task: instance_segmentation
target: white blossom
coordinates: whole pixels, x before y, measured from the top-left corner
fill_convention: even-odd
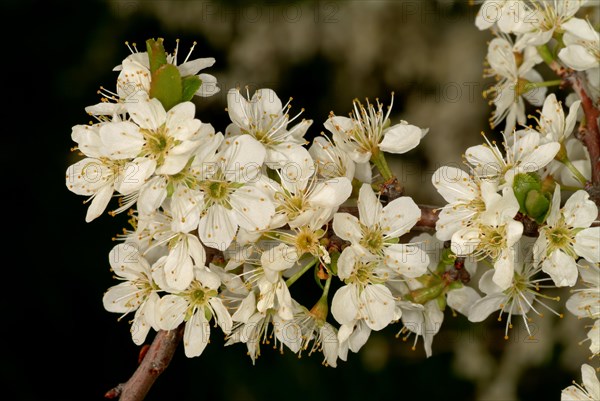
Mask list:
[[[276,94],[272,89],[258,89],[252,97],[247,93],[248,99],[242,96],[238,89],[232,89],[228,92],[227,101],[227,110],[232,123],[227,127],[226,137],[231,140],[240,135],[251,135],[266,151],[265,161],[270,167],[274,168],[291,160],[307,157],[308,152],[302,145],[306,143],[304,136],[313,121],[305,119],[288,129],[288,124],[295,120],[299,115],[290,119],[288,112],[290,107],[289,102],[284,106]]]
[[[103,297],[103,305],[107,311],[125,314],[136,311],[130,331],[135,344],[142,345],[150,329],[159,330],[155,314],[159,300],[158,287],[153,281],[151,268],[149,263],[140,253],[135,244],[129,243],[125,243],[114,246],[109,255],[110,268],[123,283],[109,288]]]
[[[585,261],[581,261],[578,267],[580,275],[586,287],[572,290],[573,294],[566,302],[566,307],[571,313],[580,318],[585,318],[600,319],[600,267]]]
[[[551,208],[545,224],[539,228],[540,234],[535,244],[535,257],[542,265],[542,269],[551,276],[557,286],[574,286],[578,277],[577,260],[581,256],[591,263],[600,263],[600,227],[590,227],[598,215],[598,209],[594,202],[589,199],[589,194],[582,190],[575,192],[567,201],[562,209],[560,208],[561,196],[560,186],[557,185],[554,192]]]
[[[515,50],[520,51],[528,46],[538,46],[546,44],[551,40],[555,32],[559,32],[564,28],[564,24],[568,22],[579,10],[581,6],[585,5],[588,0],[558,0],[548,1],[546,0],[535,3],[535,7],[524,19],[523,23],[513,31],[520,34],[518,39],[515,44]]]
[[[494,282],[503,289],[508,288],[513,280],[515,253],[514,247],[521,237],[523,230],[522,223],[512,219],[520,209],[512,188],[504,188],[502,195],[496,193],[490,194],[485,200],[486,209],[472,225],[458,230],[452,235],[451,244],[451,250],[458,256],[465,256],[473,254],[480,258],[490,257],[494,264]]]
[[[172,330],[178,327],[181,323],[185,322],[183,339],[185,354],[188,358],[198,356],[202,353],[209,341],[210,335],[210,326],[209,322],[213,317],[225,334],[230,334],[233,324],[232,319],[218,295],[218,291],[221,284],[218,275],[203,267],[194,267],[194,279],[185,290],[163,296],[159,302],[157,314],[158,324],[162,330]]]
[[[594,29],[589,21],[577,18],[573,18],[562,25],[565,31],[563,38],[565,47],[559,51],[558,55],[561,61],[574,70],[581,71],[589,70],[598,68],[600,64],[600,34]]]
[[[478,177],[496,181],[502,187],[512,186],[515,175],[540,170],[552,161],[560,149],[560,144],[554,141],[543,143],[539,133],[532,129],[524,129],[514,133],[510,140],[504,135],[505,141],[503,145],[506,155],[504,156],[495,142],[469,147],[465,153],[465,157]]]
[[[331,307],[331,311],[335,319],[342,325],[353,327],[358,320],[363,320],[370,329],[377,331],[383,329],[395,319],[395,299],[389,289],[383,284],[394,275],[393,271],[374,258],[364,254],[352,247],[347,247],[338,260],[338,277],[346,283],[334,293]]]
[[[543,77],[532,68],[543,61],[535,47],[527,47],[519,56],[519,61],[513,50],[513,44],[503,37],[496,37],[489,43],[487,57],[490,67],[486,72],[486,76],[490,77],[494,76],[498,81],[496,85],[484,94],[493,94],[492,102],[496,107],[489,122],[493,128],[497,127],[502,121],[506,120],[504,132],[508,134],[512,132],[517,123],[525,124],[526,120],[524,99],[534,106],[542,106],[547,91],[546,87],[530,89],[530,83],[543,82]]]
[[[341,238],[351,242],[354,248],[353,252],[357,250],[362,253],[367,253],[375,257],[391,270],[408,277],[417,277],[424,274],[430,261],[428,255],[419,248],[410,244],[398,244],[399,237],[409,232],[421,217],[421,212],[419,208],[410,197],[402,197],[395,199],[383,207],[369,184],[363,184],[359,192],[358,202],[359,218],[347,213],[335,213],[333,221],[333,227],[336,234]],[[339,258],[338,267],[343,262],[355,263],[351,258]],[[351,248],[346,248],[342,253],[349,252]]]
[[[595,401],[600,399],[600,382],[597,376],[596,371],[592,366],[585,364],[581,365],[581,372],[583,384],[581,385],[576,383],[564,389],[561,394],[561,401]]]
[[[481,30],[485,30],[495,26],[499,28],[501,32],[507,33],[511,33],[521,26],[529,15],[531,15],[532,11],[523,0],[484,0],[482,5],[478,11],[475,21],[477,28]]]
[[[543,315],[535,306],[541,306],[559,317],[563,316],[541,300],[545,298],[555,301],[559,298],[551,298],[541,293],[539,288],[553,287],[545,283],[551,280],[547,278],[539,278],[538,273],[542,270],[530,261],[516,264],[513,278],[508,288],[503,289],[496,284],[493,278],[494,272],[490,270],[484,273],[479,282],[479,287],[486,295],[473,303],[467,316],[471,322],[480,322],[496,311],[500,311],[498,319],[500,322],[503,314],[507,314],[505,333],[505,338],[508,339],[508,332],[512,325],[512,315],[521,315],[525,326],[531,338],[530,318],[526,315],[531,311],[538,315]]]
[[[101,133],[106,131],[108,125],[118,125],[122,124],[118,119],[113,122],[105,122],[89,126],[79,125],[73,127],[72,139],[78,144],[78,148],[86,157],[68,168],[66,174],[66,185],[69,190],[79,195],[90,196],[86,202],[91,202],[86,215],[86,221],[90,222],[101,215],[108,205],[115,191],[123,195],[120,206],[114,213],[125,211],[134,204],[137,198],[139,190],[153,173],[156,165],[155,161],[134,155],[130,158],[113,158],[110,151],[103,142]]]
[[[454,167],[447,166],[443,166],[434,172],[432,178],[432,182],[438,193],[449,203],[443,207],[439,214],[436,224],[436,237],[443,241],[450,240],[453,234],[460,229],[471,225],[485,209],[485,199],[489,199],[494,194],[498,191],[497,187],[494,183],[482,180],[475,176],[471,176],[462,170]]]
[[[365,163],[381,151],[399,154],[405,153],[417,146],[428,131],[403,121],[398,124],[391,126],[389,117],[393,103],[393,96],[392,103],[384,114],[382,103],[376,101],[377,108],[367,100],[367,108],[356,99],[353,103],[354,109],[350,118],[338,116],[332,114],[324,124],[325,128],[332,133],[335,144],[351,158],[355,163]]]

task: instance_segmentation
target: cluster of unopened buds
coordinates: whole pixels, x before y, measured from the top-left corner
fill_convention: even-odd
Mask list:
[[[207,97],[220,91],[214,76],[199,72],[216,62],[211,58],[178,60],[178,45],[172,55],[165,50],[162,39],[146,41],[146,52],[133,51],[115,70],[119,72],[115,93],[102,88],[103,102],[85,109],[97,122],[73,127],[72,138],[83,158],[66,170],[66,186],[74,193],[88,197],[87,222],[100,217],[116,196],[119,205],[108,214],[128,212],[130,224],[108,256],[112,272],[121,283],[108,289],[103,299],[105,309],[125,316],[132,313],[131,334],[135,344],[143,345],[150,330],[169,331],[183,327],[184,350],[188,357],[200,356],[208,343],[212,327],[220,326],[228,344],[244,343],[253,362],[266,342],[298,354],[322,352],[324,364],[334,367],[366,343],[371,333],[397,323],[399,336],[421,338],[427,355],[431,355],[434,335],[440,330],[447,306],[477,323],[497,312],[506,321],[505,337],[509,337],[513,316],[520,316],[529,334],[532,316],[548,311],[560,316],[556,298],[545,294],[552,287],[577,287],[565,304],[569,312],[590,322],[588,340],[592,356],[600,355],[600,231],[597,208],[600,140],[598,131],[599,36],[589,21],[575,16],[586,1],[484,1],[475,24],[481,29],[491,29],[495,37],[489,44],[486,74],[498,80],[487,94],[496,108],[491,121],[493,127],[505,122],[501,144],[491,139],[464,151],[465,167],[445,166],[434,172],[431,183],[448,204],[432,211],[418,206],[404,191],[384,157],[387,153],[402,154],[416,148],[428,130],[403,121],[391,122],[391,106],[355,100],[349,117],[332,114],[322,123],[326,131],[309,143],[304,137],[314,122],[290,114],[291,100],[284,104],[272,89],[260,89],[253,93],[232,89],[227,94],[227,111],[231,122],[222,133],[196,118],[194,96]],[[592,366],[582,365],[583,383],[563,390],[563,400],[600,400],[598,379]],[[294,284],[299,280],[314,281],[320,293],[310,305],[298,303]],[[570,84],[574,91],[566,99],[567,108],[546,87]],[[557,81],[544,81],[534,68],[545,61],[557,74]],[[526,117],[524,99],[542,109]]]

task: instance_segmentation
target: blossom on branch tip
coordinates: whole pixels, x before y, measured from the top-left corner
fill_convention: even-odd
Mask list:
[[[353,111],[350,118],[337,116],[332,113],[324,125],[326,129],[332,133],[335,144],[351,158],[355,163],[365,163],[381,151],[398,154],[406,153],[417,146],[428,131],[403,121],[398,124],[392,126],[389,118],[393,103],[393,95],[392,102],[384,114],[383,105],[376,99],[377,108],[367,100],[367,107],[355,99],[353,103]]]

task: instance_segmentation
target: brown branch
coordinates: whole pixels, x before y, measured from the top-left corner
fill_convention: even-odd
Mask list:
[[[563,81],[566,84],[570,85],[574,91],[578,94],[585,117],[585,123],[580,124],[577,136],[587,149],[590,155],[592,171],[591,181],[587,183],[585,189],[590,194],[590,198],[600,207],[600,128],[598,124],[598,119],[600,116],[600,109],[597,105],[600,101],[600,99],[592,99],[589,95],[585,87],[582,73],[565,68],[556,61],[554,61],[548,65]]]
[[[127,382],[119,384],[105,394],[105,398],[113,399],[119,397],[119,401],[139,401],[143,400],[158,377],[168,366],[183,336],[185,324],[181,324],[177,329],[166,331],[162,330],[157,333],[153,341],[135,372]]]

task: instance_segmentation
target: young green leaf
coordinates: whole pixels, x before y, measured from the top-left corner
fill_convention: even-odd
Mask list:
[[[151,87],[149,93],[151,98],[157,98],[162,104],[166,111],[170,110],[174,106],[182,101],[182,82],[180,74],[176,66],[169,64],[164,64],[155,71],[152,75]]]
[[[198,76],[194,75],[190,75],[182,78],[182,96],[181,101],[183,102],[191,100],[196,92],[202,85],[202,80]]]
[[[163,38],[158,38],[157,40],[151,39],[147,39],[146,44],[150,66],[150,71],[153,75],[159,68],[167,63],[167,57],[166,52],[164,48],[163,42]]]

